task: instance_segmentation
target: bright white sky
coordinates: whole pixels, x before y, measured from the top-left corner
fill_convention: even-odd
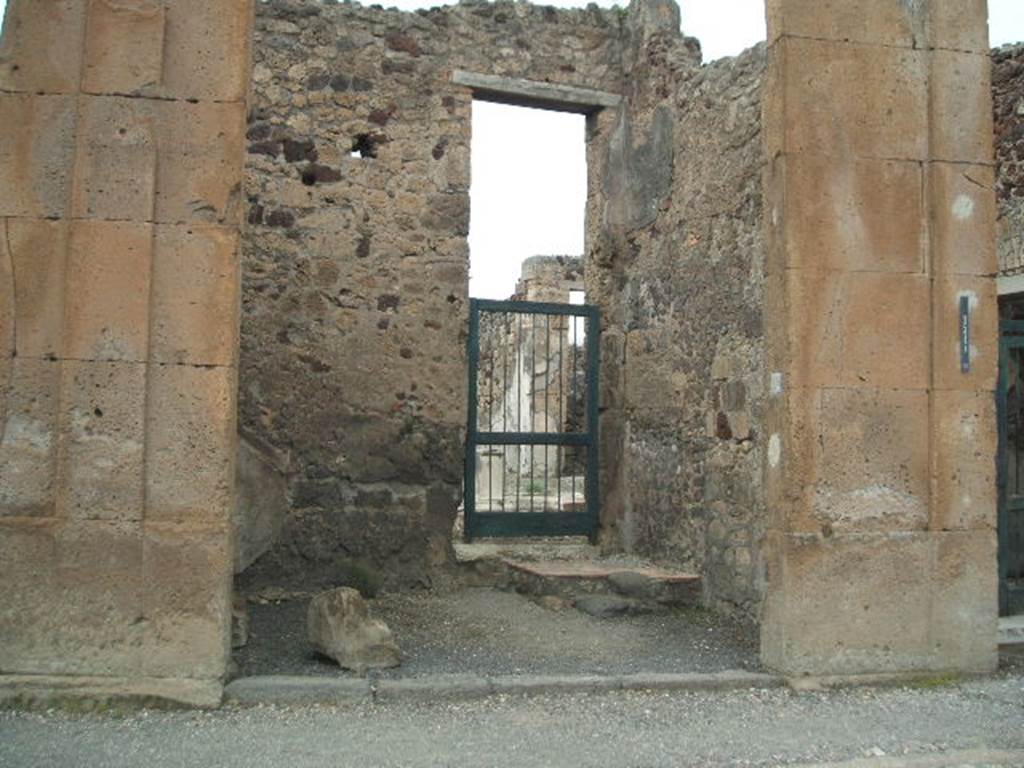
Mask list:
[[[474,104],[472,159],[471,264],[471,295],[484,298],[506,298],[512,293],[522,259],[537,254],[582,254],[583,248],[584,206],[586,187],[583,119],[579,116],[506,107],[478,102]],[[705,61],[735,55],[765,37],[764,0],[680,0],[683,32],[701,40]],[[1024,0],[989,0],[990,36],[992,46],[1024,40]],[[384,6],[410,10],[443,4],[421,0],[379,0]],[[587,5],[586,0],[541,0],[543,4],[566,7]],[[614,0],[596,0],[598,6],[625,5]],[[0,0],[1,16],[8,0]]]

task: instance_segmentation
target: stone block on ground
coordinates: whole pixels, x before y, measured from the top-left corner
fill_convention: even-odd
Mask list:
[[[368,669],[397,667],[401,662],[400,651],[392,636],[391,631],[383,621],[370,617],[368,607],[358,591],[345,586],[316,595],[310,603],[307,617],[308,635],[310,642],[316,651],[335,660],[341,667],[362,673]]]

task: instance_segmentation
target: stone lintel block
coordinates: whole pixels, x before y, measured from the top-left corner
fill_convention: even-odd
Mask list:
[[[935,480],[931,527],[935,530],[994,530],[996,525],[997,493],[994,458],[997,448],[995,400],[991,392],[937,390],[933,395],[933,428]]]
[[[234,368],[155,364],[150,367],[146,457],[146,520],[166,522],[190,521],[207,525],[228,525],[232,515],[236,430],[236,373]]]
[[[997,213],[996,209],[994,169],[990,166],[933,162],[925,165],[931,205],[930,217],[932,250],[931,265],[934,274],[991,275],[997,272],[996,250]]]
[[[4,672],[43,673],[53,664],[51,638],[47,633],[49,627],[50,603],[55,592],[56,559],[54,533],[58,523],[51,519],[15,519],[0,517],[0,581],[4,586],[4,600],[0,601],[0,667]]]
[[[223,223],[233,226],[238,224],[241,210],[240,191],[244,150],[245,106],[243,102],[215,103],[159,102],[155,106],[160,157],[160,170],[156,196],[156,219],[162,223]]]
[[[10,377],[6,384],[6,398],[0,407],[0,517],[54,516],[56,512],[55,499],[56,458],[58,449],[58,410],[61,364],[55,361],[20,357],[10,360]]]
[[[94,218],[148,222],[153,220],[157,159],[156,131],[163,120],[156,103],[145,99],[104,96],[81,96],[79,102],[81,115],[75,166],[75,181],[72,204],[73,215],[77,218]]]
[[[975,277],[960,275],[937,275],[934,281],[932,346],[933,344],[934,387],[938,390],[967,390],[992,393],[995,389],[998,372],[998,305],[996,284],[994,277]],[[964,374],[961,365],[961,331],[960,306],[962,298],[967,298],[969,310],[969,345],[970,371]]]
[[[78,220],[72,224],[67,263],[67,282],[71,289],[67,293],[65,327],[65,351],[68,356],[80,360],[104,360],[145,361],[148,353],[148,340],[153,239],[153,224],[92,220]]]
[[[208,528],[146,521],[145,528],[143,579],[144,589],[145,639],[144,674],[161,677],[194,677],[217,678],[224,674],[230,650],[230,630],[232,567],[230,528],[226,526]]]
[[[938,668],[979,673],[993,673],[998,665],[998,610],[997,537],[993,529],[934,534],[934,571],[932,579],[932,643]]]
[[[14,327],[16,334],[14,345],[17,354],[22,357],[53,358],[63,355],[64,306],[68,228],[66,221],[52,221],[37,219],[12,219],[0,223],[0,233],[6,227],[5,239],[0,243],[0,254],[8,244],[10,248],[9,258],[12,268],[11,285],[13,296]]]
[[[150,358],[153,362],[229,366],[236,365],[238,351],[240,263],[239,258],[239,237],[236,230],[214,225],[159,225],[157,229],[153,273],[153,298]]]
[[[176,0],[168,5],[166,19],[166,35],[162,95],[176,99],[190,99],[206,101],[244,102],[250,87],[249,75],[253,30],[253,0]]]
[[[922,164],[918,162],[864,159],[813,154],[793,154],[776,159],[776,174],[781,173],[783,183],[781,213],[785,235],[785,257],[787,267],[829,270],[923,273],[926,236],[922,195]]]
[[[66,217],[68,210],[68,193],[73,162],[75,127],[75,97],[0,93],[0,167],[0,216],[19,216],[41,218]]]
[[[782,108],[781,125],[769,130],[769,147],[789,153],[810,152],[838,157],[887,158],[907,160],[925,160],[928,154],[928,53],[920,50],[852,44],[786,37],[775,44],[780,70],[771,76],[772,98],[777,110]]]
[[[86,41],[82,91],[94,94],[135,94],[152,92],[160,86],[164,56],[164,31],[165,11],[162,3],[155,0],[90,0],[88,7],[88,35]]]
[[[979,164],[992,164],[994,156],[993,141],[993,115],[991,85],[991,58],[988,53],[978,54],[936,50],[931,53],[931,116],[930,159]]]
[[[3,35],[0,39],[0,90],[58,94],[72,94],[78,91],[85,24],[85,7],[81,0],[10,0],[7,4],[7,16],[5,25],[0,12],[0,24],[4,24]],[[13,125],[5,120],[0,121],[5,127]]]
[[[767,0],[768,40],[773,42],[782,35],[911,48],[941,48],[988,53],[988,20],[986,0],[957,0],[953,2],[937,0],[916,5],[895,0]]]
[[[55,592],[51,597],[49,621],[37,628],[53,645],[54,667],[50,671],[68,674],[137,674],[140,667],[143,611],[142,590],[142,524],[136,521],[73,520],[64,522],[55,532]]]
[[[139,520],[143,516],[144,411],[145,407],[146,366],[140,363],[73,361],[65,361],[62,378],[61,412],[61,436],[63,448],[58,469],[60,514],[77,519]]]
[[[809,489],[810,517],[821,531],[838,533],[927,530],[929,523],[930,468],[929,441],[929,400],[927,391],[896,390],[834,389],[820,392],[820,409],[813,420],[817,426],[813,444],[815,471],[813,488]]]
[[[931,646],[931,606],[933,546],[931,533],[851,534],[827,537],[795,534],[771,534],[768,539],[768,584],[762,627],[762,658],[769,667],[790,675],[850,675],[935,669],[937,665]]]
[[[788,269],[783,276],[770,282],[768,306],[786,314],[777,316],[786,326],[785,340],[781,341],[778,334],[771,334],[768,361],[785,374],[789,387],[871,387],[905,389],[924,389],[929,385],[930,281],[925,275],[866,272],[846,272]]]

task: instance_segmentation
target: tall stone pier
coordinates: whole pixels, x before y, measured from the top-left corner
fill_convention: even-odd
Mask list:
[[[930,670],[985,671],[996,665],[995,415],[993,393],[997,371],[992,134],[985,0],[959,2],[892,0],[769,0],[769,75],[764,100],[764,137],[767,155],[765,218],[769,248],[766,299],[768,413],[765,479],[770,517],[766,546],[767,590],[763,614],[762,653],[766,665],[789,674],[841,675]]]
[[[252,0],[9,0],[0,61],[0,424],[4,424],[0,456],[0,691],[29,697],[40,691],[130,692],[211,705],[217,701],[228,654],[231,561],[229,523],[233,491],[239,267],[240,184],[251,37]]]

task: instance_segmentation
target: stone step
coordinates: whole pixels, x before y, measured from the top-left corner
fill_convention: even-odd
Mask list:
[[[510,584],[517,592],[535,597],[553,597],[588,606],[600,613],[627,612],[634,603],[650,605],[675,606],[696,606],[700,602],[702,581],[699,575],[654,566],[588,559],[575,561],[557,560],[528,561],[506,558],[504,564],[508,571]],[[591,596],[615,596],[626,601],[583,600]]]
[[[999,620],[998,629],[999,645],[1003,646],[1014,645],[1024,645],[1024,615],[1015,615],[1017,616],[1001,617]]]

